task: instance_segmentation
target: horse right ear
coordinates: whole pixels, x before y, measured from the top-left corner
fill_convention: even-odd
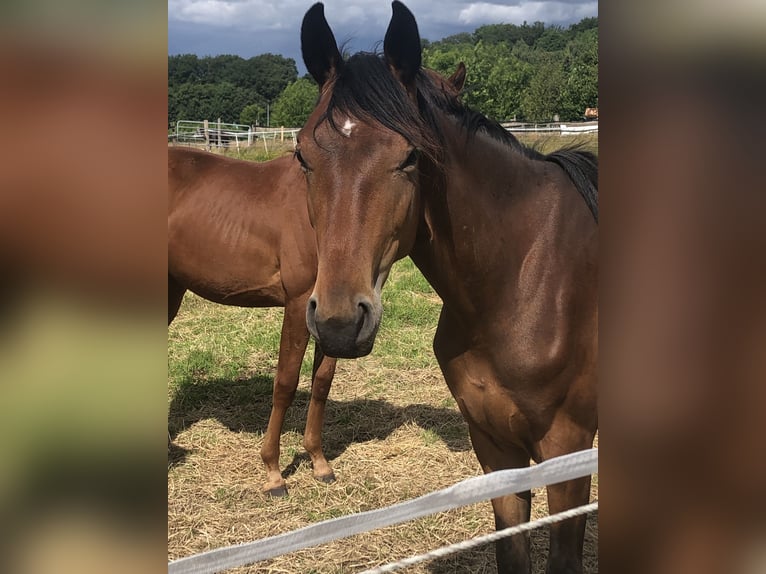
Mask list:
[[[324,15],[324,5],[319,1],[311,7],[304,16],[301,29],[301,46],[304,63],[308,71],[320,86],[324,85],[331,76],[340,66],[343,61],[334,36]]]

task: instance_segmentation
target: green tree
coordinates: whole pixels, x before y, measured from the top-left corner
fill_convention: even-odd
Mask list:
[[[258,103],[254,103],[246,106],[241,111],[239,120],[241,124],[248,125],[264,125],[266,116],[266,108],[262,105]]]
[[[431,43],[429,47],[434,47],[438,48],[442,46],[450,45],[471,44],[476,43],[472,34],[465,32],[461,33],[455,34],[444,38],[436,42]]]
[[[543,22],[536,22],[530,26],[525,21],[521,26],[510,24],[494,24],[482,26],[476,29],[474,33],[475,42],[483,42],[489,44],[495,44],[502,43],[511,46],[515,44],[518,40],[523,40],[529,47],[534,46],[538,38],[542,36],[545,30],[545,26]]]
[[[560,27],[548,27],[545,31],[538,39],[534,47],[537,50],[548,52],[556,52],[564,49],[568,39],[566,34]]]
[[[553,120],[554,115],[561,112],[563,88],[565,84],[565,77],[563,67],[560,61],[552,59],[538,67],[530,81],[529,86],[522,99],[522,108],[525,119],[537,122],[549,122]]]
[[[536,64],[538,59],[538,52],[529,47],[523,40],[519,39],[513,46],[511,50],[511,55],[515,58],[523,62],[530,64]]]
[[[271,110],[271,126],[301,127],[305,123],[315,106],[318,95],[318,87],[313,80],[302,78],[295,81],[286,87],[274,104]]]
[[[569,32],[573,38],[577,34],[588,30],[594,28],[598,28],[598,17],[589,17],[587,18],[583,18],[580,22],[570,25]]]
[[[298,78],[297,68],[294,59],[268,53],[248,59],[251,69],[251,75],[248,80],[248,87],[254,89],[268,101],[274,101],[287,86]]]
[[[438,72],[444,76],[450,76],[455,70],[459,62],[463,61],[467,65],[473,58],[474,47],[472,42],[467,42],[450,44],[448,43],[437,42],[432,43],[423,50],[423,65]],[[468,73],[469,79],[472,74],[472,70],[468,69]]]
[[[582,119],[585,108],[598,106],[598,28],[590,28],[576,36],[573,40],[568,43],[564,53],[563,65],[566,76],[562,113],[568,120]]]
[[[467,43],[459,44],[431,44],[424,54],[424,65],[446,75],[453,73],[459,61],[465,62],[467,69],[467,79],[463,94],[463,101],[469,106],[498,121],[510,119],[520,112],[520,97],[528,83],[531,73],[531,67],[526,63],[513,56],[511,48],[505,43],[487,43],[480,41],[475,45]]]
[[[173,126],[177,120],[202,120],[207,119],[213,122],[219,118],[225,123],[235,123],[239,121],[242,110],[249,104],[260,99],[255,92],[225,82],[218,84],[192,84],[188,83],[169,88],[168,111],[169,124]]]
[[[200,66],[200,62],[197,56],[193,54],[181,54],[183,55],[169,56],[168,61],[168,82],[169,86],[179,85],[185,83],[196,83],[202,81],[202,71]]]

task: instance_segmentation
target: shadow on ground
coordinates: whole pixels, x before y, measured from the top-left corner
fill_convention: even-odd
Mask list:
[[[169,407],[168,426],[170,441],[168,447],[168,466],[182,465],[189,451],[171,443],[179,433],[199,421],[214,418],[233,432],[263,433],[266,429],[271,409],[272,375],[259,374],[251,378],[234,380],[220,379],[200,381],[188,378],[180,384]],[[350,444],[384,439],[402,425],[412,422],[437,434],[453,452],[471,450],[466,424],[458,411],[424,404],[414,404],[401,407],[379,399],[332,400],[332,389],[327,403],[323,437],[323,443],[328,460],[333,460],[345,451]],[[299,388],[294,401],[286,416],[283,432],[295,432],[303,434],[310,396],[309,390]],[[283,474],[287,478],[307,455],[299,453]]]

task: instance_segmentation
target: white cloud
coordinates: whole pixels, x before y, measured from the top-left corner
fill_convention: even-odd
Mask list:
[[[175,21],[214,26],[237,26],[253,30],[266,29],[292,29],[299,30],[301,19],[313,2],[304,0],[168,0],[168,19]],[[364,24],[371,18],[385,17],[390,18],[390,3],[373,0],[325,0],[325,14],[331,26],[352,24],[357,25]]]
[[[168,0],[168,16],[169,20],[208,26],[235,26],[254,30],[273,29],[280,29],[288,26],[293,27],[305,10],[306,3],[294,0],[290,1],[276,2],[265,0]]]
[[[518,0],[491,2],[472,2],[464,0],[410,0],[407,4],[421,24],[427,26],[428,21],[449,22],[471,25],[499,22],[517,23],[539,21],[551,23],[576,21],[584,17],[597,15],[597,1],[560,0],[552,1],[540,0],[532,1]],[[168,16],[170,20],[195,24],[224,27],[231,26],[254,30],[277,29],[299,29],[301,18],[312,2],[303,0],[168,0]],[[365,26],[378,23],[384,30],[390,16],[390,3],[378,0],[324,0],[325,11],[331,26]]]
[[[227,25],[236,17],[237,13],[241,11],[241,4],[228,2],[224,0],[168,0],[168,13],[169,19],[200,24],[215,25]]]
[[[483,24],[500,22],[520,24],[525,21],[529,23],[540,21],[548,23],[573,22],[586,17],[596,16],[598,12],[598,2],[577,3],[544,1],[523,2],[513,5],[482,2],[471,4],[467,7],[460,10],[458,18],[462,24],[479,26]]]

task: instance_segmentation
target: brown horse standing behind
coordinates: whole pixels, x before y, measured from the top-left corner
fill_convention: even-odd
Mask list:
[[[305,66],[322,88],[319,103],[300,134],[296,156],[307,175],[309,209],[317,235],[318,275],[307,313],[309,328],[325,352],[341,357],[356,357],[371,352],[381,315],[380,292],[393,261],[408,254],[444,301],[433,348],[447,383],[468,425],[474,449],[485,472],[520,467],[591,447],[596,432],[597,288],[598,255],[596,157],[584,151],[564,150],[546,156],[524,147],[499,125],[465,107],[421,68],[421,44],[415,19],[402,3],[395,0],[382,54],[358,54],[343,61],[319,3],[308,10],[302,25],[302,47]],[[581,573],[585,516],[552,525],[548,573]],[[524,535],[499,540],[496,547],[498,571],[519,574],[530,572],[529,537]],[[551,514],[589,502],[590,477],[547,486]],[[498,529],[530,519],[530,492],[492,500]]]
[[[261,453],[268,475],[263,490],[276,497],[287,492],[279,467],[280,437],[286,411],[293,400],[297,388],[302,360],[309,340],[305,319],[306,303],[313,288],[317,267],[316,244],[307,213],[305,177],[290,156],[263,163],[241,161],[187,148],[168,148],[168,325],[175,317],[186,289],[217,303],[247,307],[285,307],[276,377],[274,383],[272,409]],[[325,482],[334,480],[333,472],[323,453],[321,439],[325,404],[334,373],[336,359],[325,357],[317,345],[315,349],[311,396],[303,444],[311,458],[315,478]]]

